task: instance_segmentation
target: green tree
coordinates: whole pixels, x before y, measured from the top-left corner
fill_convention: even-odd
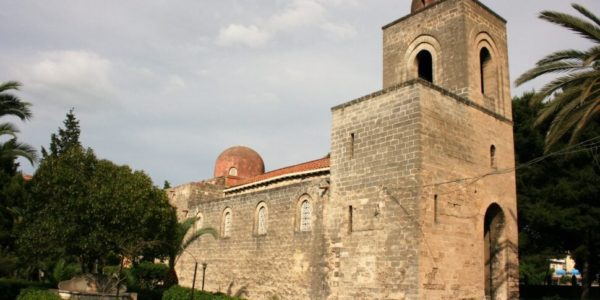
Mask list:
[[[540,18],[559,25],[571,30],[590,40],[594,45],[586,51],[570,49],[558,51],[547,56],[537,62],[536,66],[519,77],[516,81],[517,86],[546,74],[562,74],[547,84],[530,100],[533,105],[538,105],[545,101],[549,102],[539,110],[535,125],[543,124],[547,120],[551,120],[545,140],[545,146],[546,152],[570,132],[570,144],[574,144],[587,126],[600,114],[600,19],[588,10],[580,5],[574,4],[572,5],[584,18],[554,11],[544,11],[540,14]]]
[[[72,147],[81,147],[81,144],[79,140],[81,132],[79,122],[76,117],[74,113],[74,108],[71,108],[66,115],[66,119],[63,121],[64,129],[59,127],[58,134],[51,134],[50,153],[47,153],[46,149],[42,148],[42,153],[43,157],[50,155],[60,155]]]
[[[208,227],[199,229],[194,228],[198,219],[197,217],[190,217],[178,223],[172,236],[169,242],[169,251],[168,255],[169,263],[169,279],[168,286],[178,284],[178,278],[175,271],[176,264],[179,258],[186,250],[186,249],[201,237],[206,234],[213,236],[213,238],[217,239],[217,231],[213,228]]]
[[[176,220],[174,208],[169,204],[165,192],[154,186],[150,178],[142,172],[132,170],[126,166],[118,166],[107,160],[98,159],[91,149],[84,149],[78,141],[79,135],[78,122],[71,111],[67,116],[64,127],[52,142],[58,147],[51,147],[52,152],[43,159],[31,182],[31,197],[27,200],[25,219],[22,224],[17,244],[21,252],[39,267],[46,270],[50,267],[45,262],[51,260],[77,258],[83,272],[94,272],[96,264],[103,265],[112,257],[136,259],[148,253],[156,257],[160,256],[165,257],[168,253],[162,245],[166,244]]]
[[[546,104],[538,103],[533,106],[529,105],[534,94],[528,93],[513,100],[513,118],[515,126],[515,147],[517,164],[521,166],[517,171],[517,189],[518,195],[520,260],[522,275],[532,283],[541,283],[548,271],[548,259],[562,257],[570,250],[578,267],[583,273],[585,290],[582,298],[587,297],[592,280],[599,270],[599,256],[600,208],[597,203],[600,192],[600,155],[598,151],[600,144],[600,122],[593,120],[581,134],[582,143],[570,146],[558,144],[562,150],[544,154],[544,146],[545,132],[551,124],[550,119],[536,127],[532,126],[536,121],[539,110],[544,109]]]

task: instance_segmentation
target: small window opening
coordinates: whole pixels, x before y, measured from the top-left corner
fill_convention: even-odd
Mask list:
[[[438,194],[434,195],[434,223],[437,224],[438,224]]]
[[[232,218],[231,213],[230,211],[226,211],[223,220],[223,237],[229,237],[231,236]]]
[[[496,168],[496,149],[495,145],[491,145],[490,150],[490,165],[492,168]]]
[[[265,206],[261,206],[258,211],[258,215],[257,234],[259,235],[263,235],[267,234],[267,210]]]
[[[490,96],[491,88],[490,84],[493,79],[493,70],[491,60],[492,60],[491,55],[488,49],[484,47],[480,51],[480,73],[481,89],[481,93],[487,96]]]
[[[229,175],[232,176],[238,176],[238,172],[237,168],[233,167],[229,169]]]
[[[311,230],[311,216],[312,214],[310,202],[308,200],[304,200],[301,205],[301,209],[300,214],[301,214],[300,219],[300,231],[306,232]]]
[[[351,206],[349,206],[349,214],[348,227],[348,231],[349,233],[353,232],[353,207]]]
[[[351,132],[350,137],[349,154],[350,158],[353,158],[354,154],[355,135],[355,133],[352,133]]]
[[[418,77],[427,81],[433,82],[433,61],[432,56],[428,50],[422,50],[417,54],[416,61],[418,72]]]

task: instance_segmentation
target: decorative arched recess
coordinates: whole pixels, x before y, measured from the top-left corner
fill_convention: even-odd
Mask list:
[[[298,197],[296,208],[296,215],[295,219],[296,219],[295,225],[296,231],[303,232],[308,232],[312,231],[313,225],[313,214],[314,204],[311,197],[307,194],[304,194]]]
[[[256,207],[254,221],[255,219],[254,226],[254,231],[255,235],[266,235],[268,230],[268,208],[265,202],[260,202]]]
[[[233,224],[233,215],[232,210],[229,206],[223,210],[221,224],[221,228],[220,233],[221,231],[221,237],[226,238],[231,237],[232,230]]]
[[[203,214],[196,208],[194,211],[194,216],[196,219],[193,226],[193,231],[194,233],[200,229],[203,228],[204,218]]]
[[[485,31],[481,31],[474,35],[474,41],[475,49],[473,49],[475,58],[472,60],[472,70],[475,70],[472,80],[476,82],[477,92],[480,96],[475,98],[481,99],[481,104],[487,108],[502,115],[505,115],[504,91],[502,87],[504,86],[504,67],[503,63],[506,59],[497,48],[496,43],[492,37]]]
[[[421,35],[414,39],[409,45],[404,57],[404,63],[406,67],[403,72],[403,81],[414,79],[419,77],[419,71],[418,56],[426,51],[431,55],[431,80],[427,80],[437,85],[438,81],[441,77],[440,69],[441,56],[440,58],[441,47],[438,41],[433,36],[427,35]]]
[[[507,254],[508,248],[505,231],[506,223],[506,217],[503,209],[496,203],[492,203],[487,209],[484,216],[483,229],[483,254],[484,261],[483,265],[484,271],[484,279],[485,295],[487,299],[506,299],[507,295],[508,277]]]

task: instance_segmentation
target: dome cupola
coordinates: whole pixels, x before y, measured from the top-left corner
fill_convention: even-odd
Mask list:
[[[436,0],[413,0],[411,6],[411,13],[413,13],[426,7],[436,2]]]
[[[242,178],[250,178],[264,173],[264,163],[261,157],[257,152],[250,148],[242,146],[236,146],[227,149],[220,154],[216,160],[214,172],[214,177],[225,177],[230,176]]]

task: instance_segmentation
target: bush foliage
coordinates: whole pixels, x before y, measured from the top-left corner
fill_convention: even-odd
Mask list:
[[[52,292],[45,290],[41,290],[33,288],[28,288],[22,290],[17,298],[17,300],[63,300],[58,295]]]
[[[191,288],[182,287],[177,285],[173,286],[164,292],[162,300],[185,300],[190,299],[191,293]],[[241,298],[231,297],[221,293],[215,293],[215,294],[207,292],[201,291],[194,291],[194,299],[201,300],[236,300]]]

